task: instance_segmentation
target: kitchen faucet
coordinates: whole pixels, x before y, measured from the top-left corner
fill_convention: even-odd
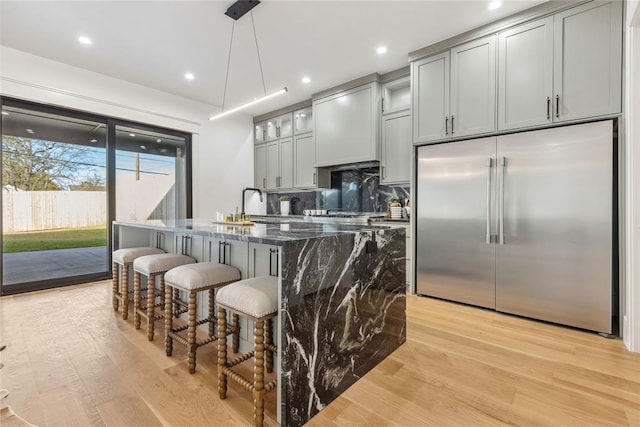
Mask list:
[[[260,198],[260,202],[263,202],[263,198],[261,189],[248,187],[242,190],[242,202],[241,207],[242,205],[241,214],[241,218],[245,218],[245,193],[247,190],[251,190],[259,193]]]

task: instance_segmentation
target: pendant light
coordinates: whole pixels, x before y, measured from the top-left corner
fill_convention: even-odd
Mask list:
[[[233,113],[286,92],[287,88],[285,87],[273,92],[267,94],[263,71],[260,56],[252,9],[260,3],[260,1],[252,0],[238,0],[226,10],[225,14],[234,20],[232,25],[231,36],[228,58],[225,82],[222,105],[222,111],[218,114],[209,117],[209,120],[214,120]],[[235,22],[248,12],[251,12],[251,18],[257,55],[260,71],[264,95],[261,97],[242,105],[225,111],[225,105],[228,82],[231,56],[235,26]]]

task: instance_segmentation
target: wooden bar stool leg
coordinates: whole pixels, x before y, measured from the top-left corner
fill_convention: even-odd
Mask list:
[[[174,314],[176,318],[179,318],[180,314],[180,305],[178,301],[179,301],[180,297],[180,290],[176,287],[173,292],[174,306]]]
[[[119,265],[117,262],[113,262],[112,265],[112,302],[114,311],[118,312],[119,302],[117,297],[119,292]]]
[[[165,323],[165,349],[166,355],[170,357],[172,355],[173,345],[173,340],[170,334],[173,330],[173,307],[174,307],[172,299],[173,295],[173,290],[170,286],[166,286],[165,291],[165,318],[164,316]]]
[[[233,330],[232,339],[232,349],[234,353],[238,353],[239,351],[239,318],[238,314],[234,313],[232,315]]]
[[[218,390],[220,399],[225,399],[227,391],[227,376],[223,371],[227,364],[227,338],[226,311],[223,307],[218,307],[218,314],[217,318],[218,330]]]
[[[128,286],[129,280],[129,267],[127,264],[123,264],[122,269],[122,281],[120,287],[120,294],[122,297],[122,316],[123,320],[127,320],[128,316],[129,306],[129,290]],[[135,281],[135,274],[134,279]]]
[[[211,288],[208,292],[209,299],[208,303],[209,309],[209,337],[214,339],[215,335],[215,320],[216,322],[215,313],[215,290]]]
[[[272,344],[271,333],[272,320],[268,319],[265,323],[264,336],[264,342],[268,345]],[[273,370],[273,352],[268,349],[265,352],[266,372],[271,373]]]
[[[134,270],[134,325],[136,329],[140,329],[140,325],[141,321],[138,311],[140,308],[140,298],[141,300],[140,291],[140,273]],[[123,282],[125,276],[126,266],[123,272]],[[123,311],[126,312],[126,311],[123,306]]]
[[[187,345],[188,355],[188,363],[189,373],[192,374],[195,372],[196,362],[196,351],[197,347],[196,342],[196,292],[192,291],[189,293],[188,308],[188,341]]]
[[[254,420],[256,426],[262,426],[264,421],[264,373],[264,321],[256,321],[254,335],[255,343],[254,347],[255,353],[254,358],[255,358],[253,387],[254,407]]]
[[[164,309],[165,295],[165,289],[164,274],[160,274],[160,288],[159,286],[160,291],[160,295],[159,295],[161,300],[162,306]]]
[[[155,296],[155,275],[151,273],[148,276],[147,302],[146,304],[147,324],[147,330],[148,340],[152,342],[154,335],[154,318]]]

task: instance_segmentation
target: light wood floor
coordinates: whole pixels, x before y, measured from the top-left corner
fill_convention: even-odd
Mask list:
[[[408,296],[408,342],[309,422],[310,426],[437,426],[514,425],[584,426],[589,425],[640,426],[640,355],[628,353],[620,340],[608,340],[593,334],[442,301]],[[232,382],[226,402],[217,398],[214,346],[200,348],[196,374],[188,375],[185,348],[176,344],[173,358],[167,358],[163,352],[161,322],[157,324],[158,335],[153,343],[148,343],[144,330],[134,330],[131,319],[125,323],[111,308],[109,282],[104,282],[0,299],[0,342],[9,346],[0,356],[5,368],[0,371],[0,386],[12,392],[7,400],[13,410],[27,420],[41,426],[149,426],[252,425],[252,403],[248,393]],[[266,425],[275,425],[275,395],[267,403]]]

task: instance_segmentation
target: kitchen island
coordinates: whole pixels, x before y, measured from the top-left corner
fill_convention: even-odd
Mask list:
[[[405,228],[286,221],[248,226],[236,226],[195,219],[183,220],[129,222],[117,221],[113,224],[114,249],[152,244],[168,251],[188,254],[200,261],[224,262],[238,268],[244,278],[266,274],[279,275],[279,311],[276,324],[278,388],[278,422],[284,426],[299,426],[306,422],[397,348],[406,340],[405,289]],[[246,332],[250,327],[241,325],[243,338],[250,339]]]

